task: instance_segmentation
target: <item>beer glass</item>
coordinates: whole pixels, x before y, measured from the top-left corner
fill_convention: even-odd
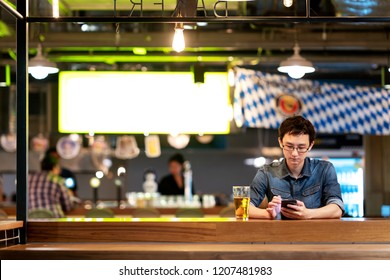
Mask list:
[[[236,219],[241,219],[239,220],[247,221],[249,216],[249,212],[250,194],[250,187],[248,186],[233,186],[233,192],[235,209],[235,213]]]

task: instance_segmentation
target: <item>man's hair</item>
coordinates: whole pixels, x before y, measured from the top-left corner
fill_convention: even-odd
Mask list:
[[[52,171],[56,165],[57,166],[59,163],[59,159],[54,156],[50,155],[46,155],[41,162],[41,170],[44,171]]]
[[[279,128],[279,136],[281,140],[283,139],[284,135],[288,134],[295,135],[300,135],[305,134],[309,136],[310,145],[314,140],[315,138],[315,130],[313,125],[310,121],[306,119],[301,116],[294,116],[288,118],[283,121]]]
[[[185,160],[183,156],[181,154],[177,153],[178,154],[175,154],[169,158],[168,163],[175,162],[176,162],[182,165],[184,164]]]

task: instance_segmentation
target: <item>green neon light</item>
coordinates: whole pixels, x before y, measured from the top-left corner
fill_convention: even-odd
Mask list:
[[[141,48],[137,47],[139,48],[133,48],[133,53],[136,55],[146,55],[147,53],[147,52],[146,48]]]
[[[5,68],[6,81],[5,81],[7,86],[10,86],[11,84],[11,69],[10,65],[6,65]]]
[[[78,63],[87,62],[94,63],[101,62],[111,64],[121,62],[123,63],[128,62],[153,62],[157,63],[178,62],[216,62],[228,62],[230,61],[228,56],[202,56],[200,61],[198,56],[172,56],[168,55],[158,56],[152,56],[148,55],[144,56],[126,55],[117,55],[113,56],[109,55],[90,55],[92,56],[84,55],[70,55],[68,56],[54,57],[50,57],[50,60],[55,62],[74,63],[80,62]]]

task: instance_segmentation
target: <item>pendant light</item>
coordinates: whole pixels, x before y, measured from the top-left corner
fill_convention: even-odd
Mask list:
[[[312,63],[304,58],[300,55],[300,48],[298,44],[297,42],[293,48],[294,52],[293,56],[289,57],[289,58],[281,62],[278,68],[278,71],[283,73],[287,73],[291,78],[298,79],[302,78],[305,74],[309,73],[313,73],[315,70]]]
[[[50,62],[47,58],[43,56],[42,51],[42,46],[39,42],[37,50],[37,55],[29,61],[29,65],[28,70],[31,75],[36,79],[40,79],[38,80],[44,79],[50,74],[58,73],[59,71],[56,64],[52,62]]]

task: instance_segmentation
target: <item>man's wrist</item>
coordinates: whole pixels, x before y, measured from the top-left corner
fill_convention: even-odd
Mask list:
[[[306,219],[314,219],[315,217],[315,209],[306,209],[307,213],[306,211],[307,215],[306,213]]]

